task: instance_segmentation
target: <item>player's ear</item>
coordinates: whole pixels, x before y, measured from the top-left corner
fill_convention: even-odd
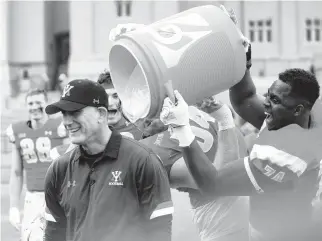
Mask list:
[[[107,120],[108,112],[107,108],[105,107],[98,107],[99,117],[99,122],[102,123],[106,121]]]
[[[297,105],[294,111],[294,114],[295,116],[299,116],[304,112],[305,108],[303,104],[298,104],[300,105]]]

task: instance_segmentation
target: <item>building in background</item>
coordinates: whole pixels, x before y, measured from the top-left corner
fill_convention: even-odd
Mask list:
[[[107,1],[29,1],[17,1],[1,2],[0,9],[2,38],[0,49],[6,49],[1,55],[2,86],[15,80],[23,71],[27,70],[31,76],[45,74],[49,75],[51,89],[56,88],[58,78],[61,74],[65,74],[71,78],[84,77],[96,79],[100,71],[109,67],[108,57],[112,44],[108,38],[110,29],[121,23],[131,22],[136,23],[148,24],[181,11],[200,5],[211,4],[218,5],[223,4],[234,9],[239,19],[239,26],[246,36],[252,41],[253,53],[253,61],[252,74],[256,76],[271,76],[282,70],[292,67],[298,67],[309,69],[312,63],[322,63],[314,59],[315,55],[322,51],[322,1],[178,1],[151,1],[109,0]],[[318,72],[322,66],[316,66]]]

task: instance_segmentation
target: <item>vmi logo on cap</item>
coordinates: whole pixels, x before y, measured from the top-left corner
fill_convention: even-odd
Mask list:
[[[74,89],[74,86],[72,86],[69,84],[68,84],[64,87],[62,97],[70,96],[70,92],[73,87]]]
[[[111,173],[113,177],[112,176],[112,181],[108,183],[110,184],[108,185],[117,186],[123,186],[123,183],[120,176],[121,176],[122,172],[123,171],[115,171],[111,172]]]

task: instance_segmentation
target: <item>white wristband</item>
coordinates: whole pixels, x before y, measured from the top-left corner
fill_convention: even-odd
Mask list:
[[[218,122],[218,125],[219,131],[230,129],[235,127],[235,123],[231,111],[227,105],[223,105],[221,108],[211,114]]]
[[[195,139],[195,135],[193,133],[190,125],[185,125],[187,126],[183,126],[172,128],[174,127],[170,128],[170,130],[171,138],[176,139],[179,141],[179,146],[182,147],[186,147],[190,145],[193,141]]]

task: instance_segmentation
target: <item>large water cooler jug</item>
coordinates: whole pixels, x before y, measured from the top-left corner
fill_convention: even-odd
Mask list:
[[[231,19],[219,7],[208,5],[187,10],[123,35],[114,44],[110,52],[109,61],[112,80],[123,105],[124,114],[133,122],[140,118],[153,118],[158,116],[161,110],[164,98],[168,95],[164,84],[171,80],[174,89],[178,89],[190,106],[206,97],[211,96],[226,90],[240,81],[246,71],[246,61],[245,52],[239,31]]]

